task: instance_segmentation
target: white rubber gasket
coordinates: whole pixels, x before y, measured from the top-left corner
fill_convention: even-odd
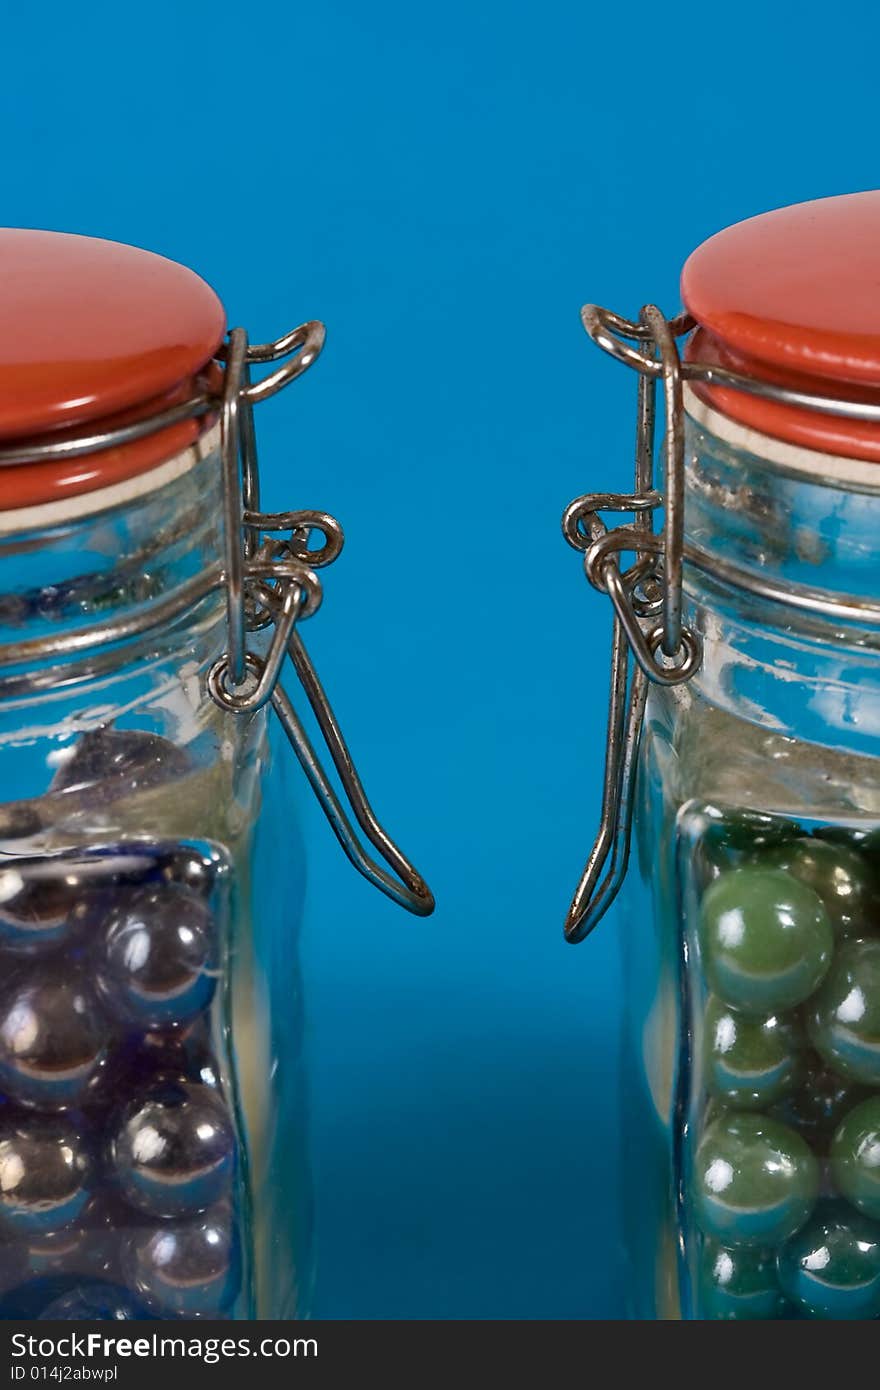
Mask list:
[[[819,483],[823,482],[868,491],[880,491],[880,463],[828,454],[774,438],[742,424],[714,409],[699,398],[689,383],[683,383],[683,402],[685,412],[697,426],[724,442],[737,451],[749,453],[783,470]]]
[[[205,431],[196,441],[171,458],[148,470],[113,485],[31,506],[0,511],[0,535],[51,528],[124,505],[148,493],[159,489],[182,476],[219,447],[220,427],[218,422]],[[2,489],[2,469],[0,469],[0,489]]]

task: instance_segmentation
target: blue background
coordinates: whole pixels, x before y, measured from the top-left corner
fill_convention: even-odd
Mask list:
[[[341,516],[349,538],[309,637],[377,808],[430,879],[440,907],[428,923],[410,920],[356,878],[304,794],[301,798],[312,855],[304,945],[320,1247],[317,1311],[321,1317],[612,1317],[622,1309],[615,1198],[617,958],[613,918],[578,952],[563,946],[559,924],[594,828],[604,748],[608,615],[558,534],[561,508],[578,491],[628,485],[632,383],[588,346],[576,312],[587,298],[633,313],[646,298],[676,308],[678,267],[689,249],[723,224],[782,203],[869,186],[876,180],[876,20],[874,7],[847,6],[845,23],[798,5],[673,6],[446,2],[441,8],[392,3],[218,3],[48,6],[4,13],[2,221],[72,230],[140,243],[198,268],[258,341],[316,315],[330,327],[325,358],[293,391],[259,411],[266,505],[327,507]]]

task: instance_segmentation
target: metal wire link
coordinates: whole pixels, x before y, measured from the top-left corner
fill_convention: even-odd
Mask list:
[[[243,329],[232,329],[224,354],[226,365],[221,418],[228,649],[210,670],[207,683],[210,696],[219,707],[240,715],[252,714],[271,703],[323,811],[348,858],[364,877],[392,900],[418,916],[431,914],[435,902],[428,886],[374,816],[333,709],[297,632],[298,625],[317,611],[323,592],[317,570],[335,562],[343,548],[344,532],[334,517],[322,511],[302,510],[269,513],[261,511],[253,406],[299,377],[319,354],[324,340],[323,325],[308,324],[273,344],[250,347]],[[305,692],[355,818],[367,840],[392,872],[382,868],[362,846],[280,680],[288,655]],[[294,351],[299,354],[256,384],[250,381],[249,364],[289,358]],[[268,649],[262,657],[247,648],[247,633],[272,627]]]
[[[302,510],[277,513],[244,512],[243,523],[250,532],[258,534],[290,531],[291,535],[286,544],[291,553],[315,569],[327,566],[337,559],[344,545],[344,533],[338,521],[327,513],[311,510]],[[315,549],[310,546],[311,536],[316,532],[323,536],[323,544]]]

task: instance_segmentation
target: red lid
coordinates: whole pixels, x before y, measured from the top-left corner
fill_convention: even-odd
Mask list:
[[[684,266],[681,285],[684,305],[701,327],[687,345],[686,359],[724,365],[749,376],[840,399],[880,402],[880,190],[818,200],[766,213],[723,230],[695,249]],[[737,421],[775,437],[826,452],[880,461],[880,424],[860,422],[766,401],[745,392],[693,383],[697,396]]]
[[[197,392],[199,375],[218,351],[225,332],[225,310],[215,292],[191,270],[144,250],[104,240],[45,231],[0,229],[0,448],[13,442],[34,443],[113,426],[158,411]],[[133,443],[77,459],[0,467],[0,509],[25,506],[104,487],[151,468],[191,443],[206,425],[204,419],[190,421]]]

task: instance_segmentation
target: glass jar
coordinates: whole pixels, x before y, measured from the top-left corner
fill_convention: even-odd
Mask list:
[[[625,958],[623,1162],[631,1314],[643,1318],[880,1318],[880,621],[875,572],[880,500],[880,300],[876,289],[880,194],[864,194],[785,209],[729,228],[693,253],[682,278],[686,314],[669,324],[651,308],[635,324],[588,306],[584,323],[597,342],[640,373],[635,494],[578,498],[565,515],[565,535],[586,554],[587,576],[615,602],[615,641],[603,827],[568,916],[567,935],[578,941],[595,925],[623,881],[632,828],[634,861],[621,904]],[[665,391],[664,492],[651,483],[653,395],[657,380]],[[636,511],[637,524],[607,531],[598,514],[606,509]],[[664,507],[663,536],[650,530],[650,517]],[[628,571],[619,562],[624,550],[637,556]]]
[[[302,373],[320,351],[324,330],[311,323],[271,345],[250,348],[241,329],[227,335],[220,301],[191,271],[130,247],[49,233],[0,233],[4,265],[13,269],[3,367],[17,388],[0,408],[0,452],[5,488],[0,523],[0,1005],[0,1316],[7,1318],[292,1318],[309,1314],[311,1222],[297,945],[305,866],[303,844],[273,781],[268,712],[274,710],[349,856],[378,886],[416,913],[431,911],[431,893],[372,817],[337,724],[296,629],[321,599],[316,569],[342,548],[339,524],[321,513],[259,511],[252,405]],[[287,654],[298,673],[357,819],[392,873],[378,867],[363,849],[278,678]],[[252,384],[250,363],[283,363]]]

